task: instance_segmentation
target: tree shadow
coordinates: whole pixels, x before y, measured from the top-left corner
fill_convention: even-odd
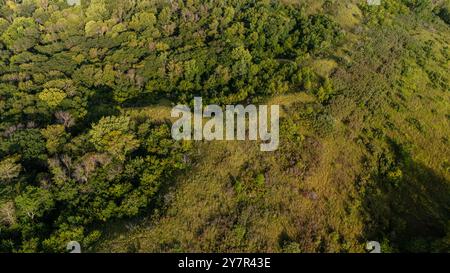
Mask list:
[[[363,206],[368,216],[368,223],[365,237],[385,243],[392,252],[450,252],[450,183],[446,178],[432,169],[420,163],[413,161],[401,145],[389,140],[391,151],[394,155],[394,164],[387,173],[379,170],[374,176],[374,183],[367,189]]]
[[[102,117],[109,116],[118,115],[120,112],[118,108],[116,107],[117,103],[114,99],[112,90],[105,88],[100,88],[95,91],[93,95],[90,99],[88,103],[87,115],[82,125],[82,129],[87,127],[90,128],[90,125],[99,121]]]

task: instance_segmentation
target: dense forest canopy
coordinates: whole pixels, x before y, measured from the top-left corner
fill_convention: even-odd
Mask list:
[[[69,240],[78,240],[85,246],[94,245],[102,235],[102,225],[114,220],[132,218],[146,213],[161,203],[160,191],[191,164],[188,155],[194,147],[192,143],[175,142],[171,137],[169,117],[161,119],[145,117],[125,111],[131,107],[143,107],[164,101],[170,104],[191,103],[195,96],[201,96],[205,102],[218,104],[257,103],[274,96],[303,91],[315,97],[319,106],[328,104],[337,91],[328,75],[322,75],[309,66],[309,60],[328,57],[347,39],[345,30],[330,14],[307,12],[301,1],[272,1],[228,0],[224,1],[160,0],[93,0],[74,5],[62,0],[28,0],[18,1],[0,0],[0,251],[36,251],[61,252]],[[392,14],[430,10],[431,1],[387,1],[380,13],[360,3],[368,24],[381,24]],[[449,23],[449,6],[432,11],[443,20]],[[430,74],[443,89],[448,89],[448,83],[440,73]],[[325,1],[324,7],[333,5],[334,1]],[[307,109],[310,115],[316,110]]]

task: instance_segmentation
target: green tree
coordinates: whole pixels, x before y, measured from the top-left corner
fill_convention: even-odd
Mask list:
[[[52,154],[57,153],[61,148],[63,144],[65,144],[69,136],[65,131],[65,129],[64,125],[50,125],[46,128],[42,130],[42,134],[47,140],[46,146],[49,153]]]
[[[38,218],[42,217],[49,211],[54,208],[54,199],[49,191],[38,187],[28,186],[20,196],[16,197],[15,202],[17,209],[17,216],[23,221],[28,222],[32,222],[38,220]]]
[[[20,163],[16,163],[18,162],[18,158],[17,156],[15,157],[9,157],[4,159],[0,161],[0,182],[6,183],[11,181],[18,177],[21,171],[22,167]]]
[[[101,21],[106,19],[109,15],[109,14],[105,0],[92,0],[89,6],[86,11],[86,15],[87,21]]]
[[[107,152],[123,162],[126,154],[134,150],[139,146],[139,142],[129,128],[130,124],[130,118],[126,117],[119,117],[111,116],[102,118],[98,123],[93,126],[89,133],[91,141],[97,150],[101,152]]]
[[[39,29],[33,18],[20,17],[15,19],[14,19],[13,23],[5,30],[1,36],[1,40],[5,43],[7,47],[11,49],[15,52],[20,52],[25,51],[31,48],[37,44],[40,34]]]
[[[48,88],[50,89],[45,89],[41,92],[38,95],[39,99],[45,103],[51,108],[55,108],[61,104],[61,103],[66,97],[67,96],[65,92],[57,88]]]

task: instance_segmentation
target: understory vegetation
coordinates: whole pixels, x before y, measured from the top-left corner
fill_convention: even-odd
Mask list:
[[[365,1],[302,0],[266,1],[232,0],[221,1],[93,0],[72,6],[61,0],[0,1],[0,252],[63,252],[68,242],[74,240],[81,243],[84,251],[163,252],[363,252],[367,241],[380,241],[384,252],[450,252],[450,119],[450,48],[449,1],[409,0],[382,0],[382,6],[368,6]],[[248,141],[180,142],[172,140],[170,110],[178,103],[192,104],[194,96],[201,96],[206,104],[277,104],[281,106],[280,148],[274,153],[260,152],[258,143]]]

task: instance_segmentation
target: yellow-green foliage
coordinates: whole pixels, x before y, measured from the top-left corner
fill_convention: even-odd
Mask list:
[[[38,95],[39,99],[46,103],[48,106],[54,108],[58,106],[66,97],[67,96],[65,92],[59,89],[55,88],[48,88],[50,89],[45,89]]]

